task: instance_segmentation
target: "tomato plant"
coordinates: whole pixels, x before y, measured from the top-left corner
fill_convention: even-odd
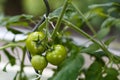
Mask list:
[[[10,41],[8,41],[3,38],[4,44],[0,48],[4,53],[8,59],[9,63],[6,64],[10,64],[12,65],[12,66],[16,64],[17,59],[15,55],[22,56],[19,58],[18,56],[18,58],[20,62],[20,69],[19,71],[15,77],[18,77],[17,75],[19,75],[20,80],[24,78],[27,80],[26,75],[22,75],[24,72],[24,68],[28,66],[24,63],[26,60],[26,56],[28,59],[32,63],[28,65],[30,66],[35,70],[37,77],[38,80],[40,80],[43,75],[44,77],[44,74],[42,74],[46,68],[52,70],[53,74],[52,76],[47,79],[50,80],[120,80],[119,75],[120,77],[120,58],[119,54],[114,54],[113,49],[109,48],[111,43],[117,38],[115,33],[114,37],[109,36],[113,30],[119,29],[120,23],[119,25],[120,21],[119,16],[120,18],[119,11],[120,3],[118,2],[113,2],[100,4],[96,4],[90,5],[88,10],[87,11],[83,13],[81,9],[76,5],[74,1],[70,0],[65,0],[63,5],[55,10],[50,12],[50,8],[48,0],[43,0],[44,4],[46,8],[46,12],[45,15],[40,18],[40,19],[30,15],[20,15],[9,17],[4,17],[0,18],[0,24],[6,26],[7,30],[13,33],[14,35],[13,39]],[[20,27],[27,28],[28,32],[17,29],[18,28],[22,28]],[[17,36],[18,35],[22,34],[22,40],[20,37],[20,40],[16,40]],[[20,54],[16,53],[19,52],[18,47],[21,51],[22,52]],[[6,71],[6,65],[5,66],[2,71]],[[51,66],[55,66],[54,71]],[[9,47],[11,51],[8,50]],[[48,64],[48,63],[52,65],[50,66]]]

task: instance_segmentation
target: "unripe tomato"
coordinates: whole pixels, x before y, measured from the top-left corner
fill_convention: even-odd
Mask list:
[[[55,45],[54,44],[53,49],[52,51],[48,51],[46,54],[46,58],[48,62],[54,65],[58,65],[66,58],[67,54],[66,48],[62,45],[58,44],[59,45]]]
[[[42,70],[47,66],[47,62],[45,58],[45,57],[38,55],[36,55],[32,57],[31,62],[31,63],[34,68],[34,69],[38,70]]]
[[[26,13],[38,16],[39,15],[43,15],[45,12],[46,8],[45,8],[43,0],[22,0],[22,3],[23,9]]]
[[[45,45],[43,44],[46,44],[42,41],[45,37],[45,34],[42,32],[34,32],[29,35],[28,36],[26,40],[26,46],[29,51],[30,51],[31,55],[34,55],[43,53],[45,49]]]

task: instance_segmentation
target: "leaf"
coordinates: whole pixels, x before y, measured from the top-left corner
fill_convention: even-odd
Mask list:
[[[11,17],[10,16],[8,23],[15,22],[17,22],[21,20],[21,19],[26,20],[30,20],[34,17],[32,15],[28,15],[22,14],[23,15],[19,15]]]
[[[24,27],[26,26],[27,27],[29,26],[29,23],[28,22],[19,21],[19,22],[8,23],[8,24],[6,24],[6,27],[9,31],[11,31],[12,33],[14,33],[14,34],[19,34],[19,33],[22,33],[22,31],[21,31],[22,29],[21,27],[25,26]],[[21,29],[21,30],[20,29]]]
[[[116,39],[116,37],[111,37],[105,41],[104,44],[108,46],[110,43]]]
[[[96,34],[97,39],[101,40],[102,39],[106,36],[108,36],[106,35],[110,32],[110,28],[108,27],[104,28],[99,29],[101,30]]]
[[[120,62],[120,56],[113,55],[113,62],[117,64],[119,64]]]
[[[5,17],[1,19],[3,20],[0,20],[0,24],[4,26],[6,26],[7,29],[12,32],[16,34],[17,33],[23,33],[17,29],[16,29],[10,26],[14,26],[18,28],[18,25],[20,29],[21,27],[25,26],[23,27],[27,26],[28,28],[29,24],[30,21],[31,21],[33,17],[34,16],[28,15],[21,14],[23,15],[19,15],[10,17]],[[29,22],[28,22],[28,21],[29,21]]]
[[[83,21],[81,17],[76,11],[73,7],[69,6],[66,10],[64,15],[63,18],[64,19],[69,21],[75,25],[79,27],[81,27],[83,23]],[[51,18],[56,17],[58,17],[62,9],[62,7],[61,7],[57,9],[50,14],[50,16]]]
[[[2,17],[2,19],[0,19],[0,24],[4,26],[6,26],[8,24],[22,21],[30,21],[34,18],[33,17],[32,15],[28,15],[22,14],[23,15],[19,15],[10,17]]]
[[[65,66],[64,65],[64,69],[63,67],[52,79],[49,80],[60,80],[58,79],[63,80],[76,80],[77,77],[79,73],[79,71],[83,64],[83,57],[80,56],[82,55],[79,55],[75,57],[77,58],[69,62],[70,63]]]
[[[106,56],[106,53],[103,51],[99,51],[95,52],[91,52],[93,53],[89,52],[90,55],[95,56],[95,57],[100,59],[104,56]]]
[[[118,2],[113,2],[113,5],[112,6],[118,9],[118,12],[120,10],[119,6],[120,8],[120,3]]]
[[[105,3],[103,4],[94,4],[89,6],[90,9],[92,9],[100,7],[109,7],[113,5],[113,3]]]
[[[69,6],[66,11],[64,15],[64,19],[68,20],[69,21],[75,25],[79,27],[81,27],[83,23],[83,19],[82,18],[78,13],[73,7],[74,6]]]
[[[94,4],[89,6],[90,9],[92,9],[100,7],[120,7],[120,3],[116,2],[108,2],[110,3],[98,4]]]
[[[111,27],[113,25],[115,18],[111,17],[108,18],[102,23],[101,28]]]
[[[61,11],[62,11],[62,7],[58,8],[48,15],[51,17],[58,17]]]
[[[101,62],[100,62],[97,61],[93,62],[86,72],[86,79],[84,80],[101,80],[102,76],[102,66],[103,66]]]
[[[120,19],[115,19],[114,24],[115,26],[119,27],[120,25]]]
[[[5,49],[3,50],[9,61],[12,66],[16,63],[16,61],[15,57],[12,56],[9,52],[10,51],[8,51]]]
[[[6,63],[6,64],[3,69],[4,72],[8,72],[7,71],[6,69],[9,63],[10,62]]]
[[[106,68],[106,73],[107,75],[102,79],[105,80],[119,80],[117,77],[119,74],[117,70],[113,68],[108,68],[107,70]]]
[[[81,50],[81,52],[83,52],[87,53],[92,52],[90,53],[94,52],[99,49],[99,46],[96,44],[94,43],[90,45],[86,48]]]
[[[105,12],[103,8],[96,8],[94,9],[93,9],[87,12],[86,18],[89,19],[87,18],[94,19],[96,17],[101,16],[103,18],[109,17],[108,16]]]
[[[58,70],[54,75],[53,77],[48,80],[76,80],[76,79],[79,74],[79,72],[83,65],[84,61],[83,56],[79,54],[71,56],[69,58],[64,61],[62,65],[58,68]],[[73,53],[74,54],[77,54],[75,53],[74,52],[73,50]]]

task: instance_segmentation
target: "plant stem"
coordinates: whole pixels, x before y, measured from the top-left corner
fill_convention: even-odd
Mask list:
[[[89,22],[85,17],[84,14],[79,10],[81,9],[77,9],[79,8],[75,6],[77,5],[73,5],[75,4],[71,2],[72,5],[82,17],[85,21],[89,28],[93,33],[95,36],[96,32],[92,26]]]
[[[22,48],[23,47],[19,45],[21,44],[14,43],[10,43],[4,46],[0,47],[0,50],[2,50],[9,47],[16,47],[17,46]]]
[[[87,38],[92,41],[92,42],[96,44],[107,54],[111,61],[112,61],[112,58],[114,56],[109,54],[112,53],[108,51],[108,49],[103,45],[105,44],[102,44],[98,39],[98,41],[93,38],[96,36],[93,36],[93,37],[88,34],[81,29],[75,25],[68,21],[63,19],[63,21],[62,19],[63,23],[67,25],[74,30],[78,32],[83,36]],[[53,17],[49,20],[53,21],[51,20],[56,20],[57,18],[58,17]]]
[[[79,8],[75,6],[77,5],[73,5],[75,4],[71,2],[72,5],[78,12],[83,18],[91,31],[93,32],[94,36],[92,37],[88,35],[88,34],[83,31],[82,31],[79,29],[80,32],[83,32],[81,33],[92,41],[100,46],[103,51],[105,51],[108,56],[109,56],[109,57],[111,61],[113,56],[108,54],[111,52],[109,52],[103,43],[99,40],[97,41],[92,38],[96,37],[96,32],[92,26],[89,22],[85,17],[84,14],[79,10],[81,9],[77,9]],[[75,26],[74,25],[74,27],[75,27]],[[76,27],[77,29],[77,26]],[[98,41],[99,41],[99,42],[98,43]]]
[[[55,37],[56,32],[59,30],[62,19],[64,15],[66,9],[68,5],[69,0],[66,0],[63,6],[62,12],[61,12],[59,17],[55,26],[55,28],[53,32],[51,37],[54,39]]]
[[[112,59],[112,55],[110,55],[110,53],[106,47],[101,44],[101,43],[96,40],[91,36],[76,26],[68,21],[64,20],[63,20],[65,24],[66,22],[66,26],[67,25],[78,32],[82,35],[90,40],[94,43],[98,45],[108,56],[110,59],[111,61]]]
[[[22,80],[21,77],[22,79],[22,75],[24,67],[24,62],[25,58],[26,50],[27,49],[23,48],[23,53],[21,62],[20,69],[20,80]]]
[[[48,17],[50,11],[50,7],[48,1],[49,0],[43,0],[46,7],[46,17]],[[43,15],[42,19],[37,23],[39,24],[36,24],[32,31],[33,32],[35,32],[41,24],[45,21],[45,17]]]

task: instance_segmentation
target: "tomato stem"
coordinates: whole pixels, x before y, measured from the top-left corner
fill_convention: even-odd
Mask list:
[[[42,18],[38,23],[39,24],[36,24],[32,31],[35,32],[38,28],[45,20],[47,18],[44,18],[46,17],[44,16],[48,17],[50,11],[50,7],[48,1],[49,0],[43,0],[46,7],[46,12],[45,16],[44,15]]]
[[[112,56],[110,51],[108,51],[108,49],[104,46],[102,45],[104,44],[100,44],[102,43],[96,40],[91,36],[76,26],[68,21],[64,20],[63,19],[64,23],[66,23],[66,25],[67,25],[74,30],[78,32],[82,35],[87,38],[91,41],[96,44],[107,54],[111,61],[112,61],[112,58],[113,54]]]
[[[20,71],[20,77],[19,75],[20,79],[21,80],[22,80],[22,74],[24,71],[23,72],[24,67],[24,63],[26,51],[26,48],[24,46],[23,50],[22,61],[21,60]]]
[[[53,32],[51,37],[54,39],[56,34],[60,27],[61,23],[63,17],[67,7],[69,2],[69,0],[66,0],[63,6],[63,8],[61,12],[59,17],[58,18],[57,22],[55,26],[55,28]]]

